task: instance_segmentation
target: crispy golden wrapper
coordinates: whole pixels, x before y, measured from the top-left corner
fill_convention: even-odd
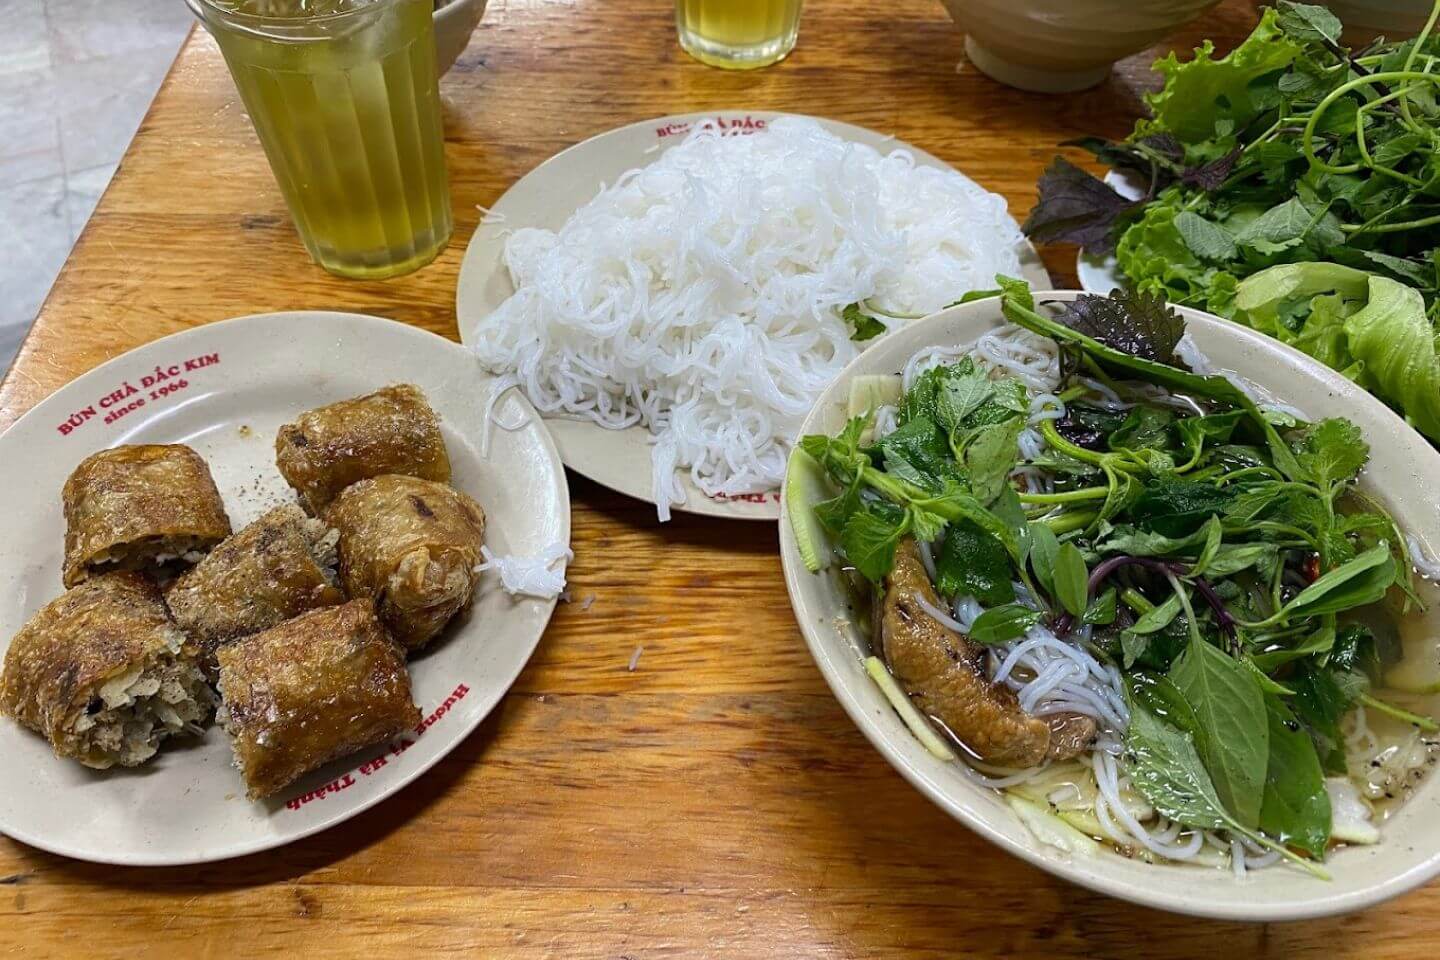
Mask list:
[[[322,765],[362,748],[389,739],[419,723],[420,714],[412,699],[409,675],[402,652],[380,624],[368,599],[312,611],[271,629],[227,644],[218,649],[221,719],[232,739],[235,756],[252,800],[269,796]]]
[[[183,731],[196,732],[214,704],[183,634],[169,620],[157,589],[143,576],[130,571],[93,576],[39,610],[11,641],[0,680],[0,711],[47,738],[57,754],[96,768],[142,764],[157,752],[161,740]]]
[[[71,474],[63,488],[63,506],[67,524],[63,581],[68,588],[92,575],[117,570],[144,569],[174,559],[194,559],[230,534],[230,523],[207,464],[193,449],[183,445],[130,445],[104,450],[84,460]]]
[[[456,614],[468,608],[473,598],[484,531],[484,513],[472,498],[447,486],[407,476],[388,475],[357,483],[346,489],[325,514],[328,522],[339,532],[340,579],[351,595],[373,597],[382,620],[401,644],[412,652],[426,645]]]
[[[450,480],[451,469],[438,418],[417,386],[398,383],[362,397],[342,401],[303,413],[295,422],[281,427],[276,438],[277,467],[310,513],[317,516],[344,488],[358,481],[386,474],[404,474],[444,483]]]
[[[310,610],[346,601],[334,574],[336,534],[320,521],[306,517],[297,505],[288,505],[269,511],[220,544],[167,591],[166,600],[177,624],[194,638],[202,648],[202,666],[213,676],[215,650],[226,642],[270,628]]]

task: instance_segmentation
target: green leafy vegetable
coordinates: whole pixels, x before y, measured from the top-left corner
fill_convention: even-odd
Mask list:
[[[1072,542],[1060,545],[1055,558],[1053,577],[1056,596],[1062,607],[1074,616],[1083,617],[1088,607],[1088,572],[1083,556],[1078,548]]]
[[[972,641],[984,645],[1002,645],[1023,636],[1026,630],[1040,621],[1042,616],[1039,612],[1017,604],[1007,604],[987,610],[977,618],[972,625],[969,637]]]
[[[1255,828],[1259,823],[1269,750],[1267,720],[1263,694],[1254,676],[1242,663],[1207,642],[1192,642],[1172,666],[1168,676],[1190,706],[1197,720],[1195,740],[1208,773],[1225,807],[1245,826]]]
[[[1302,849],[1317,859],[1323,858],[1331,834],[1331,809],[1314,743],[1287,707],[1276,696],[1266,696],[1265,703],[1267,718],[1269,755],[1266,767],[1263,800],[1259,818],[1259,827],[1280,842]]]
[[[1010,559],[1002,543],[968,519],[963,519],[950,526],[936,562],[936,587],[941,594],[950,597],[971,596],[987,607],[1008,603],[1016,599],[1011,577]]]
[[[842,313],[842,318],[852,329],[851,340],[859,342],[867,341],[886,332],[886,327],[883,322],[872,316],[865,314],[858,303],[852,303],[845,307]]]

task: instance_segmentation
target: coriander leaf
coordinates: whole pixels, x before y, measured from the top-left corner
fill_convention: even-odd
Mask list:
[[[1059,543],[1053,531],[1046,524],[1033,522],[1027,525],[1030,543],[1029,562],[1039,582],[1049,595],[1054,596],[1055,592],[1054,570],[1059,550]]]
[[[886,325],[876,318],[866,314],[861,309],[859,303],[853,303],[846,306],[842,312],[842,318],[850,327],[852,331],[850,339],[857,342],[867,341],[886,332]]]
[[[1199,258],[1216,262],[1224,262],[1236,257],[1238,250],[1235,239],[1222,227],[1191,211],[1182,211],[1176,215],[1174,223],[1189,249]]]
[[[1113,249],[1113,233],[1120,217],[1141,204],[1124,197],[1103,181],[1057,155],[1038,181],[1038,201],[1021,228],[1025,235],[1039,242],[1075,242],[1090,252],[1106,253]]]
[[[841,534],[840,543],[846,558],[862,575],[878,584],[893,567],[895,554],[898,543],[908,531],[909,513],[889,503],[869,503],[851,515]]]
[[[1053,576],[1056,598],[1064,609],[1074,616],[1083,618],[1088,605],[1088,571],[1083,557],[1079,549],[1072,543],[1067,542],[1059,547],[1055,560]]]
[[[1168,676],[1190,706],[1198,722],[1194,741],[1221,801],[1240,823],[1253,829],[1259,821],[1269,751],[1267,722],[1263,694],[1252,673],[1242,664],[1207,641],[1191,642],[1172,666]]]
[[[1027,629],[1041,621],[1042,613],[1014,603],[989,609],[975,619],[968,637],[974,642],[988,646],[1003,645],[1024,635]]]
[[[1018,461],[1018,437],[1025,425],[1022,420],[1015,418],[981,432],[964,450],[964,461],[972,492],[977,499],[987,504],[994,500],[1008,484],[1008,478]]]
[[[987,608],[1014,601],[1015,597],[1009,556],[1001,542],[967,518],[950,525],[936,562],[936,588],[945,597],[972,596]]]
[[[1178,366],[1174,348],[1184,333],[1184,322],[1160,297],[1133,291],[1115,290],[1108,297],[1085,293],[1066,304],[1058,321],[1073,331],[1124,354],[1168,366]]]
[[[1297,460],[1311,481],[1327,496],[1337,485],[1342,485],[1355,476],[1368,460],[1369,448],[1357,426],[1347,419],[1330,418],[1311,425],[1302,435],[1295,449]]]

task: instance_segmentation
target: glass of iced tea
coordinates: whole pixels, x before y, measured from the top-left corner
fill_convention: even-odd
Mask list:
[[[797,40],[802,0],[676,0],[676,23],[680,45],[694,58],[708,65],[731,69],[748,69],[766,66],[779,61],[790,53]]]
[[[383,278],[410,272],[433,260],[451,238],[452,222],[445,166],[432,25],[433,0],[186,0],[219,44],[302,239],[315,261],[332,273],[351,278]]]

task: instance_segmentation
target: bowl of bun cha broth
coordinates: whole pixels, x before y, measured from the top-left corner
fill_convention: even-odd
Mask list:
[[[1036,293],[1009,282],[1004,295],[953,307],[889,337],[847,368],[812,410],[790,468],[781,541],[788,586],[805,639],[837,697],[868,738],[914,785],[967,826],[1034,864],[1098,890],[1168,910],[1237,919],[1276,920],[1351,911],[1412,888],[1440,870],[1440,790],[1432,773],[1440,743],[1440,625],[1434,548],[1440,543],[1434,449],[1379,402],[1298,352],[1207,315],[1139,297]],[[1268,496],[1285,490],[1305,499],[1281,503]],[[1311,550],[1318,532],[1337,539]]]

